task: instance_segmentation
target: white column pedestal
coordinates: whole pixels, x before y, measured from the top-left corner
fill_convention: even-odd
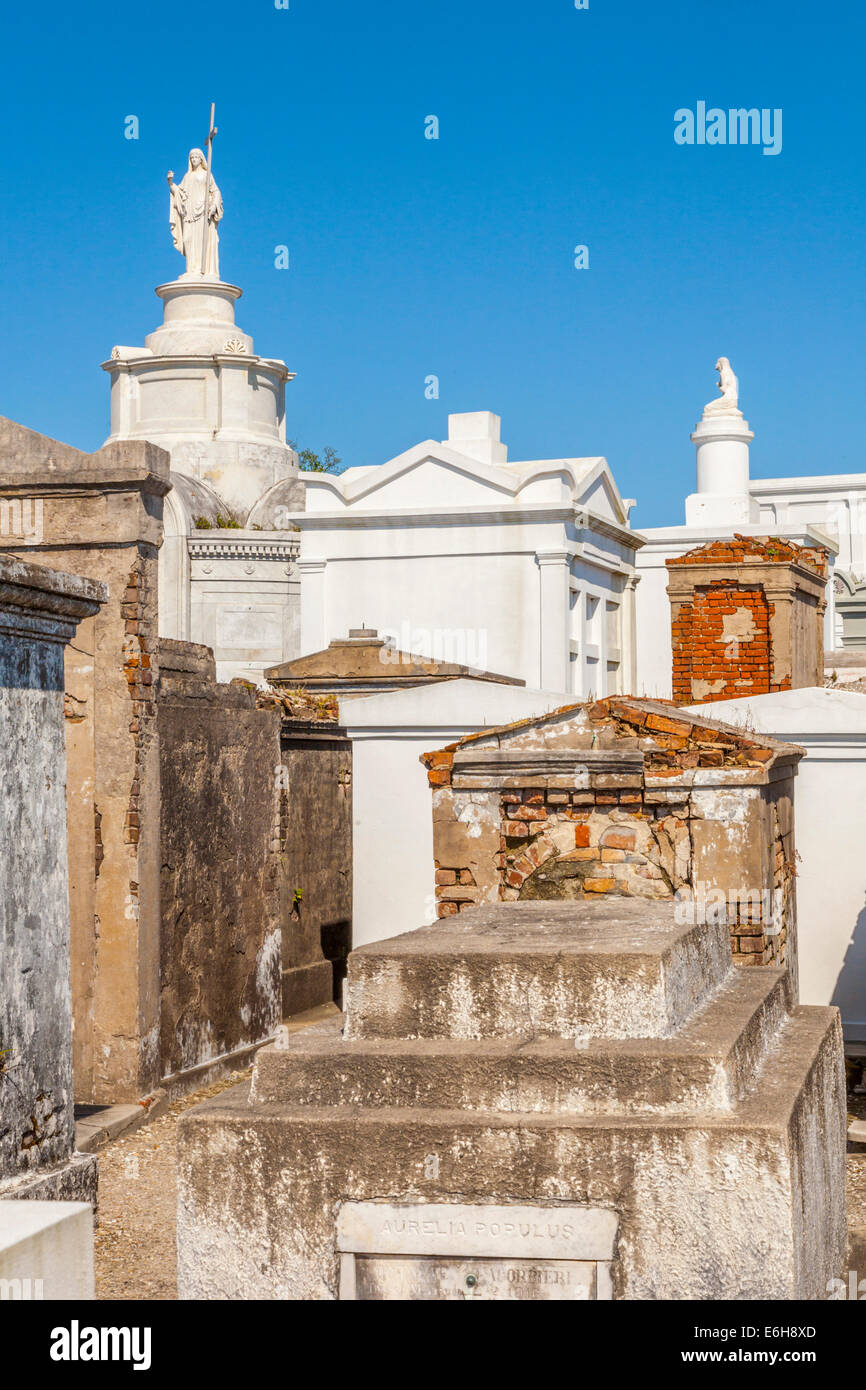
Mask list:
[[[745,419],[737,414],[704,416],[690,437],[697,449],[697,491],[686,499],[685,509],[687,526],[710,527],[747,525],[758,523],[760,509],[750,493],[749,447],[754,435]]]
[[[302,559],[297,563],[301,579],[301,631],[300,654],[304,655],[323,650],[328,644],[326,633],[325,608],[325,572],[328,560],[318,558]]]
[[[540,578],[539,671],[539,688],[546,690],[566,692],[569,688],[569,636],[568,632],[570,552],[564,549],[536,552]]]

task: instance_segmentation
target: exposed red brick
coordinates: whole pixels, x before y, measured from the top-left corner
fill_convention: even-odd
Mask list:
[[[636,844],[635,832],[630,830],[609,830],[604,831],[601,840],[601,845],[605,848],[616,849],[626,851],[634,851]]]

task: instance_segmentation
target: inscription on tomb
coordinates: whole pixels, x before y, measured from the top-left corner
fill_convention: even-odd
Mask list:
[[[596,1264],[587,1262],[510,1260],[502,1258],[465,1260],[422,1257],[377,1256],[373,1257],[355,1257],[354,1299],[359,1300],[401,1300],[432,1301],[436,1300],[587,1301],[596,1299]]]
[[[341,1264],[340,1298],[360,1300],[592,1300],[612,1298],[611,1267],[618,1223],[615,1212],[599,1208],[433,1204],[346,1203],[338,1216],[337,1243]]]

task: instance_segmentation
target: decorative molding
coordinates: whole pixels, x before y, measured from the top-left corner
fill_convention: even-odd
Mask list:
[[[562,547],[535,551],[535,561],[540,567],[549,566],[569,566],[572,558],[572,551],[570,547]]]
[[[112,358],[101,364],[102,369],[110,373],[118,371],[137,377],[141,372],[167,369],[174,370],[179,367],[198,367],[211,368],[226,358],[231,359],[235,354],[225,352],[211,353],[155,354],[147,349],[137,349],[137,356]],[[276,359],[264,358],[245,351],[243,355],[253,363],[254,370],[273,375],[285,382],[293,381],[297,373],[289,371],[284,364]]]
[[[461,526],[504,525],[520,527],[529,523],[560,522],[573,525],[578,529],[603,535],[636,552],[646,544],[643,534],[601,517],[585,508],[567,504],[512,502],[504,506],[497,504],[475,504],[467,506],[397,508],[386,511],[348,506],[343,510],[291,512],[288,519],[303,530],[360,529],[376,526],[385,529],[397,529],[409,526]],[[307,482],[320,476],[301,473],[301,477]]]
[[[578,506],[575,510],[575,524],[580,529],[598,533],[635,551],[643,547],[647,543],[642,533],[634,531],[629,527],[613,521],[586,507]]]
[[[188,550],[190,559],[262,561],[274,561],[283,562],[297,559],[300,547],[298,538],[277,541],[272,539],[256,540],[252,539],[232,540],[229,536],[204,538],[191,535],[188,539]]]
[[[236,337],[231,337],[225,343],[223,347],[223,352],[235,355],[250,355],[243,339]]]

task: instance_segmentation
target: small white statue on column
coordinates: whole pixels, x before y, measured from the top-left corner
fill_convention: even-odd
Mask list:
[[[703,418],[721,415],[743,417],[738,408],[738,380],[731,367],[729,360],[725,357],[720,357],[715,364],[715,368],[719,373],[718,388],[722,395],[706,405],[703,412]]]
[[[716,363],[720,396],[707,404],[691,438],[696,447],[696,492],[686,498],[686,522],[688,526],[734,529],[739,525],[755,525],[759,519],[759,504],[751,492],[749,458],[749,448],[754,436],[738,407],[738,381],[727,358],[721,356]]]

